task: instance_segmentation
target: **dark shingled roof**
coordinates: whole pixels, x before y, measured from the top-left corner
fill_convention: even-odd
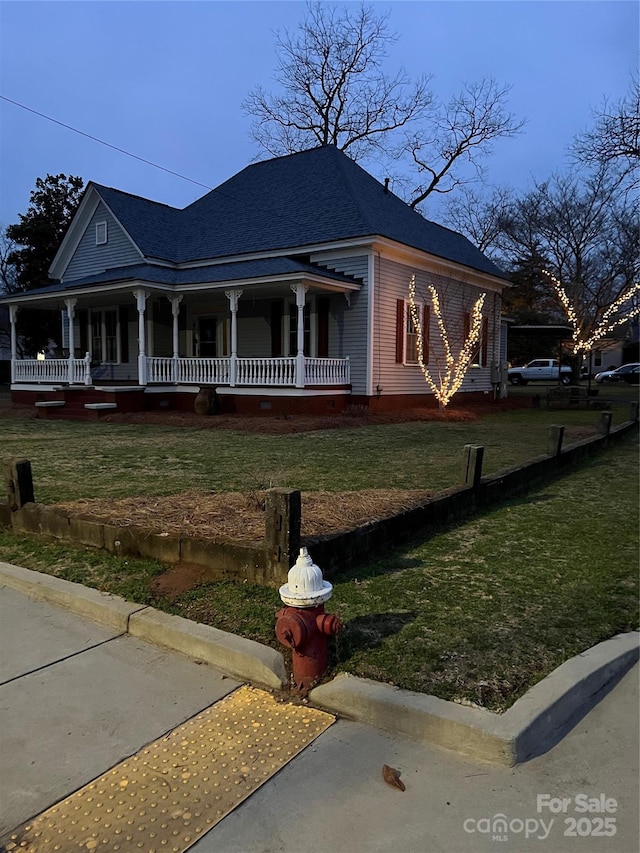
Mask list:
[[[179,210],[98,185],[93,185],[147,258],[156,258],[181,263],[273,250],[287,251],[328,242],[378,235],[504,279],[501,270],[465,237],[422,217],[334,146],[324,146],[284,157],[268,160],[249,166],[183,210]]]

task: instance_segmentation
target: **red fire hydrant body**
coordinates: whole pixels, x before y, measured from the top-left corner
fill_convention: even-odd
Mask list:
[[[276,613],[276,635],[279,641],[293,650],[292,662],[293,666],[293,689],[302,692],[308,691],[321,677],[327,669],[327,637],[336,635],[343,625],[337,616],[325,613],[324,604],[314,607],[301,607],[285,606]]]
[[[285,606],[276,613],[276,635],[279,641],[293,650],[293,689],[305,694],[321,677],[327,668],[327,637],[337,634],[342,626],[338,617],[324,612],[324,603],[332,596],[332,585],[323,579],[321,570],[312,561],[306,548],[301,548],[297,562],[288,573],[288,583],[280,587],[280,596]]]

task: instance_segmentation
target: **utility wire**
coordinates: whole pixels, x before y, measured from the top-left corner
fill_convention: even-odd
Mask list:
[[[172,175],[209,190],[213,188],[167,168],[157,164],[109,143],[94,136],[71,126],[18,102],[0,94],[1,99],[18,107],[45,119],[49,121],[99,143],[116,151]]]

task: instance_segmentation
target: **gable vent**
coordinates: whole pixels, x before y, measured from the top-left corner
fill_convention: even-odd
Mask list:
[[[96,245],[103,245],[107,243],[108,237],[107,221],[103,221],[96,223]]]

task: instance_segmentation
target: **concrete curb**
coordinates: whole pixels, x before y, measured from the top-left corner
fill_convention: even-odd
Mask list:
[[[638,660],[640,634],[635,631],[605,641],[565,662],[532,688],[502,715],[470,707],[344,674],[312,690],[309,696],[314,705],[336,714],[446,748],[476,759],[503,766],[512,766],[547,751],[569,731]]]
[[[532,688],[502,715],[344,674],[312,690],[308,698],[316,706],[341,716],[449,749],[475,759],[503,766],[512,766],[548,750],[566,734],[638,660],[640,633],[634,631],[605,641],[565,662]],[[49,602],[140,639],[177,651],[193,659],[207,662],[230,676],[275,689],[286,687],[288,678],[282,654],[267,646],[190,620],[126,601],[121,598],[48,575],[0,562],[0,583],[40,600]]]
[[[288,681],[283,655],[270,647],[200,623],[196,623],[182,617],[165,613],[148,607],[131,615],[129,622],[129,635],[166,647],[207,663],[234,677],[276,689],[282,689]]]
[[[35,599],[55,604],[100,624],[181,653],[193,659],[207,662],[231,677],[252,682],[273,689],[281,689],[289,682],[283,655],[270,647],[184,618],[163,613],[153,608],[129,602],[122,598],[55,577],[9,564],[0,561],[0,585],[6,585]]]
[[[144,608],[144,605],[131,603],[118,596],[112,595],[49,575],[0,562],[0,583],[24,593],[34,599],[51,603],[72,611],[78,615],[92,620],[104,626],[127,633],[129,619],[132,614]]]

